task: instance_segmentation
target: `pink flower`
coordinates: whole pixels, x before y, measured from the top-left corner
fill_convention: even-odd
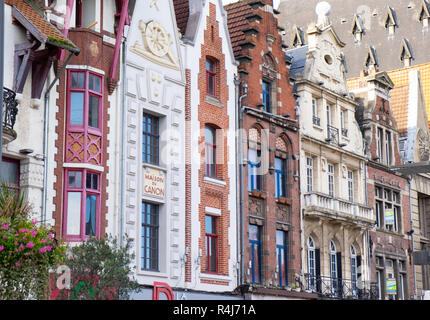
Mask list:
[[[4,246],[2,246],[4,245],[0,246],[0,252],[4,250]]]
[[[48,245],[49,246],[44,247],[46,248],[46,251],[51,251],[52,249],[52,247]]]
[[[32,229],[31,232],[31,236],[34,237],[37,235],[37,231],[34,229]]]
[[[14,264],[16,265],[15,266],[18,268],[21,266],[19,262],[18,262]]]
[[[44,248],[42,248],[40,249],[40,253],[44,253],[46,250],[45,246]]]
[[[47,239],[43,239],[42,238],[41,243],[46,243],[47,241]]]
[[[23,228],[18,231],[20,233],[28,232],[30,231],[26,228]]]
[[[21,243],[19,247],[20,250],[21,248],[21,251],[24,247],[22,243]]]
[[[34,245],[31,241],[27,243],[26,246],[28,248],[33,248],[34,246]]]
[[[38,220],[37,219],[33,219],[31,222],[33,225],[38,223]]]
[[[2,230],[3,229],[7,230],[9,227],[9,225],[7,224],[3,224],[2,226]]]
[[[51,235],[50,233],[48,236],[49,239],[52,239],[53,237],[52,233]]]

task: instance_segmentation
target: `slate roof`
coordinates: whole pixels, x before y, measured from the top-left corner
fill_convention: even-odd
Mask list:
[[[290,57],[291,61],[290,72],[290,77],[294,79],[296,78],[296,74],[301,74],[303,73],[306,61],[306,54],[308,51],[308,46],[306,45],[304,46],[295,48],[295,49],[288,50],[286,53],[287,57]]]
[[[75,53],[79,53],[79,48],[59,31],[55,26],[45,19],[36,4],[29,0],[6,0],[5,3],[13,7],[13,16],[37,39],[42,43],[65,49]]]
[[[243,31],[248,25],[248,21],[246,18],[252,10],[251,6],[247,4],[247,0],[242,0],[223,6],[227,14],[227,22],[233,51],[235,56],[240,55],[241,48],[241,44],[245,39],[245,35]]]

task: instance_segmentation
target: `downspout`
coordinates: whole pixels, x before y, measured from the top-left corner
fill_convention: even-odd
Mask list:
[[[240,81],[236,74],[234,77],[235,91],[235,130],[239,128],[238,114],[239,110],[239,87]],[[241,284],[241,271],[239,265],[238,265],[241,260],[241,249],[237,251],[237,262],[236,266],[237,274],[237,286],[239,287]],[[240,239],[241,232],[240,226],[241,228],[240,218],[241,216],[236,214],[236,226],[237,230],[236,237],[236,243],[239,243]],[[236,199],[236,213],[241,212],[241,202]],[[239,170],[236,170],[236,186],[239,186],[240,177]],[[236,151],[239,151],[238,138],[237,131],[235,133]],[[240,166],[239,156],[239,152],[236,152],[236,158],[236,163]],[[241,192],[241,190],[238,191]]]
[[[61,76],[74,54],[78,54],[79,50],[77,53],[70,53],[70,54],[60,70],[50,85],[45,93],[44,100],[44,121],[45,119],[44,128],[44,149],[43,153],[44,165],[44,174],[42,196],[42,205],[41,222],[44,226],[46,223],[46,213],[47,191],[47,181],[48,165],[47,161],[48,151],[48,128],[49,120],[48,122],[49,116],[49,103],[50,91]]]
[[[1,117],[0,140],[0,166],[2,163],[2,150],[3,144],[2,146],[3,132],[3,108],[4,108],[3,104],[3,100],[4,92],[3,94],[4,78],[4,43],[5,45],[4,36],[5,35],[4,28],[4,5],[5,7],[4,1],[0,1],[0,15],[1,19],[0,24],[0,113]]]
[[[120,193],[121,191],[120,200],[120,231],[120,247],[123,247],[123,239],[124,231],[123,222],[124,218],[125,190],[125,155],[126,127],[125,123],[126,119],[126,103],[125,98],[126,94],[126,68],[127,38],[125,38],[123,44],[123,56],[121,84],[122,89],[121,98],[122,109],[121,120],[121,129],[120,151],[121,155],[120,174],[121,179],[120,186]]]
[[[243,128],[242,119],[243,108],[242,105],[242,101],[247,95],[247,86],[245,83],[244,88],[244,94],[239,97],[238,102],[238,109],[237,107],[238,117],[237,127],[239,130],[239,151],[238,158],[240,186],[240,269],[240,284],[244,283],[243,282],[244,270],[244,263],[243,259],[244,253],[244,224],[243,201],[243,188],[244,190],[243,181],[243,167],[242,163],[243,159],[242,140],[243,139],[242,134],[242,126]]]
[[[414,250],[414,238],[413,233],[414,235],[413,222],[412,212],[411,193],[411,177],[408,178],[409,196],[409,200],[410,220],[410,233],[412,245],[412,250],[411,257],[413,256]],[[417,294],[416,275],[416,269],[415,264],[413,264],[413,268],[414,286],[414,300],[417,300]]]

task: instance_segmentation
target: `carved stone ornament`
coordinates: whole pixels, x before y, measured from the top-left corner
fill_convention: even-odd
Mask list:
[[[423,130],[419,129],[417,133],[417,138],[419,153],[419,157],[420,161],[425,161],[429,160],[429,154],[430,156],[429,150],[430,146],[429,145],[429,137],[427,133]]]
[[[141,20],[139,23],[139,28],[142,34],[143,47],[138,41],[129,50],[157,64],[174,69],[179,70],[179,63],[177,57],[172,53],[171,46],[173,42],[172,38],[158,22],[152,21],[146,24]]]

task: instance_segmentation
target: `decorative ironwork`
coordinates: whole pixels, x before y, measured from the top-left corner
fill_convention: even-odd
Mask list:
[[[338,146],[339,142],[339,129],[330,125],[328,125],[327,128],[327,133],[328,133],[327,137],[327,141],[328,143],[337,144]]]
[[[341,130],[342,136],[347,137],[348,135],[348,129],[344,129],[344,128]]]
[[[305,289],[319,294],[319,296],[324,298],[343,299],[370,300],[378,300],[378,286],[376,282],[369,282],[338,278],[334,278],[323,276],[314,276],[309,274],[305,274]]]
[[[16,98],[16,93],[13,91],[9,89],[5,88],[3,88],[3,127],[10,128],[8,129],[13,129],[14,125],[16,121],[16,117],[18,112],[18,103],[15,98]]]
[[[319,117],[313,116],[313,124],[319,126],[320,126],[320,118]]]

